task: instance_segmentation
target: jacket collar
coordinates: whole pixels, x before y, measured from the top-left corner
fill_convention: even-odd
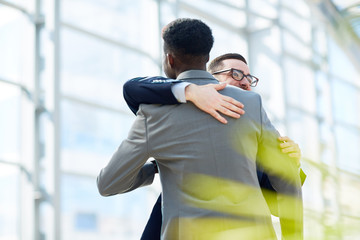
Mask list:
[[[182,72],[182,73],[178,75],[177,80],[192,82],[196,84],[201,85],[211,83],[219,83],[209,72],[202,70],[187,70],[189,71]]]

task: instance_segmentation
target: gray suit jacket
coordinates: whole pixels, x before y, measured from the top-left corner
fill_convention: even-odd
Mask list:
[[[158,164],[163,193],[163,214],[162,239],[276,239],[272,225],[269,210],[260,189],[256,173],[256,158],[259,163],[270,175],[271,183],[278,193],[279,216],[283,234],[288,239],[302,239],[302,212],[300,178],[296,177],[298,169],[291,160],[278,149],[277,132],[270,122],[263,108],[260,96],[256,93],[229,86],[220,93],[233,97],[245,105],[245,114],[239,119],[227,119],[229,124],[223,125],[190,103],[178,105],[141,105],[129,134],[112,157],[108,165],[100,171],[97,182],[99,191],[103,197],[126,192],[138,185],[142,167],[149,157],[154,157]],[[201,85],[218,82],[207,71],[192,70],[179,74],[178,79]],[[280,159],[280,163],[274,163],[272,159]]]

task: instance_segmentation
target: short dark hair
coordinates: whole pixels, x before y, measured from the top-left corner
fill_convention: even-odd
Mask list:
[[[220,68],[224,67],[223,66],[223,61],[229,59],[237,59],[244,62],[246,65],[247,63],[247,62],[245,58],[240,54],[236,53],[226,53],[228,54],[224,54],[217,57],[211,61],[208,67],[208,71],[211,73],[221,70]]]
[[[181,57],[188,56],[204,56],[209,54],[214,42],[214,40],[211,29],[204,23],[200,20],[196,19],[184,18],[180,18],[173,21],[166,26],[163,30],[162,36],[165,43],[163,49],[171,51],[175,54]]]

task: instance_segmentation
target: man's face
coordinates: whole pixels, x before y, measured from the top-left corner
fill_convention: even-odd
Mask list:
[[[214,75],[214,77],[220,81],[221,82],[225,82],[231,85],[241,88],[245,90],[251,91],[251,87],[249,81],[244,77],[241,81],[235,80],[231,75],[229,70],[228,72],[226,72]],[[227,59],[223,61],[222,62],[223,66],[222,69],[218,69],[220,70],[225,69],[223,70],[232,68],[240,70],[246,75],[250,74],[250,71],[247,64],[246,65],[243,61],[236,59]]]

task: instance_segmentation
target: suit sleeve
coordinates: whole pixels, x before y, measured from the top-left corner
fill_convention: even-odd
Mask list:
[[[299,170],[295,163],[287,154],[283,154],[278,146],[277,136],[280,136],[269,120],[263,108],[261,106],[261,135],[259,141],[258,155],[257,159],[258,163],[268,175],[271,185],[277,193],[276,195],[277,205],[283,239],[303,239],[303,212],[302,199],[301,184]]]
[[[172,92],[171,88],[174,83],[178,83],[181,81],[160,77],[145,77],[141,78],[137,78],[131,79],[126,82],[123,87],[123,95],[126,102],[131,110],[135,115],[138,110],[140,104],[177,104],[178,102],[174,96]]]
[[[152,184],[153,181],[155,176],[155,168],[153,164],[151,163],[146,163],[140,170],[136,178],[135,177],[135,182],[133,183],[131,188],[126,191],[127,192],[129,192],[141,187],[147,186]]]
[[[97,185],[99,191],[102,196],[109,196],[130,191],[137,187],[140,183],[140,185],[145,182],[139,178],[142,178],[141,170],[149,157],[147,149],[147,140],[146,119],[144,115],[140,113],[137,117],[131,129],[127,138],[121,144],[117,150],[113,155],[109,163],[100,172],[97,178]]]

